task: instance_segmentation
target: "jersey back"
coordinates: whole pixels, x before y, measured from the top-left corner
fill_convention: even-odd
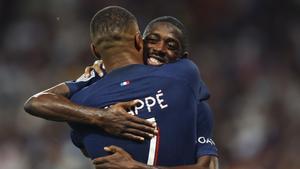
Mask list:
[[[194,164],[197,158],[196,146],[197,142],[197,104],[201,97],[201,81],[197,67],[190,61],[185,58],[175,63],[164,65],[158,68],[144,65],[132,65],[112,71],[100,80],[72,95],[71,100],[82,105],[103,108],[118,102],[138,99],[140,104],[128,113],[157,122],[159,133],[155,138],[141,142],[137,142],[112,136],[107,134],[100,129],[96,127],[74,123],[70,124],[74,131],[72,139],[75,145],[86,150],[88,154],[92,159],[109,154],[102,149],[106,146],[115,145],[121,147],[132,155],[135,160],[152,165],[166,165],[170,166],[174,165]]]

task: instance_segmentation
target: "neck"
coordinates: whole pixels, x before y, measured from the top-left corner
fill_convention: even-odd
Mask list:
[[[112,48],[107,51],[103,52],[101,52],[101,55],[103,59],[103,63],[104,63],[107,73],[111,72],[112,70],[130,65],[135,64],[143,64],[142,52],[139,52],[134,49],[118,47],[119,48]]]

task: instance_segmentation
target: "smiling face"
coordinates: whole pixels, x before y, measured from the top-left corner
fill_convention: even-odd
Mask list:
[[[148,64],[153,65],[161,65],[166,63],[173,62],[182,57],[184,54],[182,43],[182,33],[177,27],[170,23],[164,22],[157,22],[150,26],[150,27],[145,34],[144,39],[144,57]]]

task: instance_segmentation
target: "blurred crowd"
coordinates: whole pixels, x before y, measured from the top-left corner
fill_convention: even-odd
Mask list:
[[[0,77],[1,81],[0,94],[0,169],[74,169],[93,168],[90,161],[84,158],[72,144],[69,138],[69,129],[66,124],[55,122],[49,122],[26,114],[23,109],[23,104],[29,96],[60,82],[78,78],[83,72],[84,68],[95,60],[89,50],[89,21],[96,11],[108,5],[119,5],[131,11],[137,17],[142,31],[148,22],[158,16],[167,15],[175,16],[184,23],[189,33],[189,48],[191,52],[191,59],[196,62],[211,93],[210,105],[214,111],[214,139],[218,146],[221,169],[300,169],[300,156],[300,134],[296,131],[300,130],[300,106],[299,102],[300,90],[300,1],[296,0],[204,0],[167,1],[153,0],[149,1],[119,0],[42,0],[28,0],[24,1],[12,0],[0,0]]]

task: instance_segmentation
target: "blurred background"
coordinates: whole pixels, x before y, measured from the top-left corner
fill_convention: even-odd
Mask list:
[[[198,65],[203,77],[211,92],[210,104],[215,112],[214,117],[215,121],[214,136],[219,150],[221,169],[300,169],[300,136],[299,132],[300,96],[300,0],[201,0],[169,1],[153,0],[149,1],[133,0],[42,0],[0,0],[0,75],[1,82],[0,93],[0,169],[82,169],[93,168],[88,160],[84,158],[70,142],[68,126],[62,123],[52,122],[36,118],[25,113],[23,109],[23,104],[29,96],[65,80],[76,79],[83,71],[86,65],[92,64],[94,60],[89,50],[89,22],[94,13],[100,9],[109,5],[119,5],[125,7],[137,16],[142,31],[150,20],[163,15],[170,15],[179,18],[186,26],[189,32],[191,57]]]

